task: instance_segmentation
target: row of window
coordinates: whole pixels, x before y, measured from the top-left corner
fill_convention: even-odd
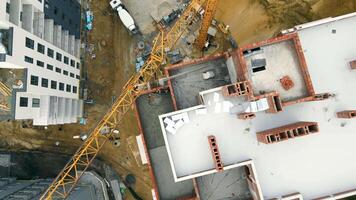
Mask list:
[[[80,67],[80,66],[79,62],[75,63],[76,62],[72,59],[70,59],[66,56],[61,56],[63,55],[61,53],[57,52],[56,53],[56,60],[62,62],[62,57],[63,57],[63,62],[66,64],[71,66],[72,67],[76,67],[78,70]],[[34,40],[30,39],[31,38],[26,37],[25,45],[26,47],[34,50],[35,44]],[[37,52],[42,53],[40,54],[45,54],[45,46],[39,43],[37,43]],[[50,48],[47,48],[47,56],[53,58],[54,58],[54,50]]]
[[[49,83],[49,80],[45,78],[41,78],[41,87],[47,88],[49,87],[52,89],[57,89],[57,87],[58,85],[58,89],[61,91],[71,92],[77,94],[77,87],[75,86],[71,86],[70,84],[66,84],[66,86],[64,83],[60,82],[57,84],[57,81],[51,80]],[[39,86],[39,77],[37,76],[31,75],[30,84],[32,85]]]
[[[20,107],[28,107],[28,98],[26,97],[20,97],[20,103],[19,101]],[[32,107],[36,108],[40,107],[40,99],[36,98],[32,98]]]
[[[79,75],[75,75],[75,74],[71,72],[70,73],[66,70],[63,70],[63,74],[79,80],[80,78],[80,76]],[[34,63],[34,59],[28,56],[25,56],[24,58],[25,62],[33,64]],[[45,65],[45,63],[41,61],[37,60],[36,63],[36,65],[40,67],[44,67]],[[54,66],[49,64],[47,64],[46,68],[49,70],[53,71],[54,70]],[[62,69],[57,67],[55,67],[55,71],[58,73],[62,73]]]

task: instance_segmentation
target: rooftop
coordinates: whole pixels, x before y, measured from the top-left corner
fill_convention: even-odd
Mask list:
[[[310,94],[304,80],[309,77],[305,77],[302,70],[304,61],[304,57],[300,57],[297,52],[299,50],[296,44],[298,36],[295,33],[287,36],[278,38],[267,44],[257,44],[259,47],[247,48],[243,49],[243,53],[244,55],[242,59],[245,61],[246,65],[248,77],[252,84],[254,93],[256,96],[268,92],[277,91],[280,95],[282,102],[285,102],[294,100],[309,96]],[[282,87],[281,80],[284,76],[289,76],[294,84],[293,88],[286,90]],[[258,61],[262,62],[261,65]]]
[[[271,198],[290,193],[299,192],[307,199],[315,198],[326,195],[356,188],[355,176],[356,163],[352,159],[356,153],[354,142],[356,138],[354,132],[356,125],[352,120],[341,119],[336,117],[336,112],[346,110],[355,109],[356,96],[352,92],[356,86],[355,71],[351,71],[349,62],[356,59],[356,41],[354,37],[356,33],[356,13],[344,17],[318,23],[298,26],[296,33],[300,41],[300,49],[295,47],[287,40],[280,41],[272,44],[265,43],[262,48],[266,59],[266,70],[249,75],[254,91],[263,90],[277,91],[283,101],[296,100],[312,95],[311,88],[317,93],[332,93],[332,97],[326,100],[291,104],[284,107],[282,112],[275,113],[257,112],[255,118],[248,120],[242,120],[237,118],[236,114],[246,111],[250,104],[244,97],[223,97],[221,87],[201,92],[202,105],[194,104],[193,107],[159,116],[163,134],[175,181],[180,181],[217,172],[211,153],[207,137],[211,135],[215,136],[219,149],[224,170],[241,166],[245,160],[253,159],[264,198]],[[306,121],[317,122],[319,126],[319,133],[308,136],[269,145],[257,142],[256,132],[278,127],[300,121]],[[285,75],[289,75],[295,84],[295,89],[285,92],[276,82]],[[300,57],[301,52],[305,57],[305,61],[312,86],[307,79],[304,72],[296,67],[302,65]],[[168,128],[169,121],[164,122],[167,117],[171,120],[182,119],[177,129],[173,130]],[[187,93],[177,94],[173,86],[173,90],[178,105],[186,102]],[[198,99],[194,94],[189,94],[188,98],[194,97]]]
[[[171,77],[175,76],[171,81],[171,85],[174,93],[176,105],[178,109],[182,109],[194,106],[199,105],[198,94],[201,91],[220,86],[226,85],[231,83],[229,76],[229,72],[224,55],[220,54],[217,56],[213,56],[203,60],[194,61],[178,65],[168,68],[167,72]],[[203,73],[210,71],[214,73],[214,76],[206,80],[203,77]]]
[[[175,183],[171,172],[171,168],[162,134],[159,129],[159,121],[157,117],[160,114],[173,111],[172,99],[170,94],[165,92],[157,93],[153,92],[151,93],[141,95],[136,101],[136,106],[138,114],[139,124],[145,140],[147,151],[150,157],[149,161],[152,168],[152,172],[156,175],[154,178],[158,190],[158,194],[161,199],[176,199],[183,196],[191,196],[194,189],[192,180],[189,180]]]

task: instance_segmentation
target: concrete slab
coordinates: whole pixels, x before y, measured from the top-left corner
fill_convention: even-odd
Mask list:
[[[173,111],[173,107],[172,100],[170,93],[163,93],[158,94],[154,93],[142,95],[136,100],[138,112],[139,112],[140,116],[141,125],[144,133],[145,142],[148,149],[151,149],[165,145],[164,144],[164,140],[160,128],[158,117],[161,114]]]
[[[255,95],[259,95],[265,92],[269,92],[276,91],[280,94],[281,99],[283,102],[297,99],[309,96],[308,94],[299,63],[297,54],[292,40],[288,40],[277,43],[261,47],[261,51],[251,56],[245,56],[247,66],[250,79],[251,79]],[[252,61],[257,59],[266,59],[266,70],[253,73],[252,70]],[[291,78],[294,83],[294,87],[288,90],[284,89],[281,84],[280,79],[287,75]]]
[[[234,200],[248,200],[252,198],[251,194],[249,190],[247,181],[246,176],[245,167],[240,167],[217,173],[197,178],[197,184],[199,189],[200,197],[203,200],[225,199]]]
[[[165,200],[174,200],[186,196],[193,196],[194,192],[193,180],[182,181],[184,182],[175,183],[174,180],[169,161],[167,152],[165,146],[161,146],[150,150],[149,152],[151,159],[151,163],[156,176],[155,176],[159,191],[160,199]]]
[[[137,100],[136,103],[139,114],[142,127],[147,148],[148,149],[151,161],[151,165],[153,169],[159,192],[160,198],[165,200],[176,199],[185,196],[193,195],[193,184],[192,180],[184,181],[186,182],[175,183],[173,177],[168,157],[166,150],[162,133],[160,130],[160,127],[158,117],[159,115],[164,113],[174,111],[173,107],[172,100],[170,93],[160,92],[162,93],[153,93],[141,95]]]
[[[182,109],[194,106],[199,105],[198,97],[198,93],[205,90],[229,84],[231,83],[230,80],[225,58],[219,58],[217,59],[198,64],[194,64],[180,68],[176,69],[169,70],[170,76],[181,74],[185,74],[172,79],[171,81],[173,89],[177,104],[178,109]],[[213,71],[215,75],[213,78],[206,80],[203,79],[203,73],[209,71]]]

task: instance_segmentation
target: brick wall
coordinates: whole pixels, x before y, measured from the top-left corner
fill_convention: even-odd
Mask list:
[[[337,112],[337,117],[340,118],[355,118],[356,116],[356,110],[344,110],[346,111]]]
[[[276,128],[260,132],[257,133],[257,139],[258,141],[266,144],[270,144],[284,141],[290,139],[307,135],[319,132],[319,128],[317,123],[315,122],[300,122],[292,124],[291,124]]]
[[[217,143],[215,136],[211,135],[207,137],[209,142],[211,152],[214,160],[216,170],[219,171],[223,171],[223,165]]]
[[[246,120],[251,119],[257,116],[253,113],[239,113],[238,115],[237,113],[238,119]]]
[[[243,82],[239,82],[232,84],[224,86],[223,85],[222,92],[223,96],[228,97],[245,96],[251,94],[252,92],[251,88],[250,83],[249,81],[241,81]]]

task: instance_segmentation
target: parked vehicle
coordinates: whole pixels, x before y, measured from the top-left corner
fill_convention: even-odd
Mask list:
[[[122,2],[119,0],[111,0],[110,3],[111,8],[115,10],[121,5],[122,5]]]
[[[109,2],[112,9],[116,10],[119,16],[119,17],[124,25],[131,33],[136,34],[137,32],[137,27],[135,24],[134,20],[127,10],[124,7],[124,6],[120,0],[113,0]]]

